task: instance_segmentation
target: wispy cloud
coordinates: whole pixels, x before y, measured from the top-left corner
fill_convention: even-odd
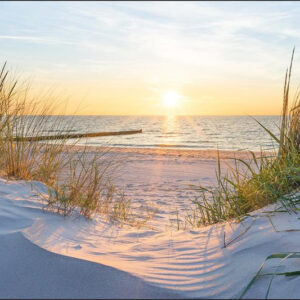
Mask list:
[[[71,45],[75,44],[73,42],[65,41],[54,39],[49,38],[45,37],[31,36],[25,36],[19,35],[21,36],[11,35],[0,35],[0,39],[5,40],[17,40],[35,43],[50,44],[58,44]]]
[[[55,76],[72,81],[72,76],[83,81],[117,79],[141,81],[154,87],[170,85],[180,87],[190,84],[212,85],[216,82],[226,82],[230,87],[243,82],[260,84],[267,80],[273,84],[281,83],[283,72],[293,46],[300,46],[299,22],[300,6],[297,2],[173,2],[105,2],[75,2],[39,3],[29,2],[25,4],[1,2],[0,7],[0,55],[12,61],[30,61],[36,70],[47,69],[43,76],[55,70]],[[296,65],[300,58],[300,52],[296,52]],[[67,72],[69,79],[64,78]]]

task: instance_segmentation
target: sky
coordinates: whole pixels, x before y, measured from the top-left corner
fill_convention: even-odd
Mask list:
[[[10,68],[22,77],[29,78],[34,91],[54,90],[58,97],[68,100],[68,114],[97,115],[162,115],[171,113],[183,115],[270,115],[279,114],[281,110],[284,77],[294,45],[296,49],[292,83],[295,88],[300,82],[300,2],[230,2],[195,1],[187,2],[140,2],[136,1],[104,2],[8,2],[0,2],[0,63],[7,61]]]

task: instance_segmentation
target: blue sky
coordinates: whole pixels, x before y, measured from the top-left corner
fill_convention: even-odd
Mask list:
[[[284,71],[288,63],[293,46],[296,45],[295,70],[294,82],[300,83],[300,72],[296,71],[300,63],[300,3],[293,2],[132,2],[0,2],[0,61],[8,61],[10,66],[33,78],[35,83],[40,86],[55,85],[66,90],[67,94],[77,103],[83,99],[94,112],[96,107],[106,107],[109,101],[118,108],[97,109],[97,113],[122,114],[122,109],[133,114],[138,113],[134,108],[155,112],[159,106],[159,97],[167,90],[174,90],[185,98],[185,103],[181,109],[188,114],[195,112],[201,114],[222,114],[220,103],[236,106],[238,102],[247,111],[254,113],[257,105],[257,113],[264,113],[267,106],[274,104],[270,113],[280,110]],[[242,114],[242,110],[233,113]]]

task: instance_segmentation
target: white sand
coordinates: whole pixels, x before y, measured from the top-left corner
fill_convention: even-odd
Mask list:
[[[213,183],[216,160],[191,156],[125,152],[127,163],[119,174],[117,183],[119,187],[125,187],[127,194],[131,196],[136,203],[156,203],[160,209],[158,214],[151,224],[155,229],[144,228],[138,229],[125,226],[121,228],[115,225],[109,224],[99,216],[92,221],[71,217],[64,218],[53,213],[43,211],[39,197],[35,196],[31,184],[42,191],[43,186],[38,183],[15,182],[0,180],[0,297],[20,298],[45,297],[43,298],[70,297],[122,298],[126,297],[141,298],[193,297],[200,298],[237,298],[268,255],[279,252],[300,251],[300,231],[286,232],[276,232],[265,214],[258,212],[253,213],[256,217],[248,218],[241,224],[222,224],[206,227],[196,230],[177,230],[171,227],[169,219],[174,207],[183,210],[188,204],[194,192],[186,190],[187,183],[199,183],[209,185]],[[275,276],[268,296],[272,298],[300,298],[300,277]],[[300,229],[300,223],[296,214],[278,213],[270,217],[278,231],[289,229]],[[264,298],[271,276],[258,279],[245,296],[252,298]],[[280,272],[300,270],[300,259],[286,259],[280,268]],[[223,249],[225,232],[226,244],[244,231],[249,224],[253,224],[248,231]],[[273,259],[266,264],[269,272],[279,260]]]

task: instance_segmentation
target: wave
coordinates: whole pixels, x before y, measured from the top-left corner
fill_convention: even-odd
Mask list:
[[[168,148],[166,147],[173,148],[182,148],[186,149],[190,148],[195,149],[199,148],[199,146],[193,146],[181,144],[123,144],[117,143],[119,144],[112,144],[112,146],[119,147],[127,147],[150,148]]]
[[[162,148],[185,149],[208,149],[217,148],[221,150],[230,149],[237,150],[242,148],[257,151],[261,148],[272,148],[274,145],[270,143],[270,138],[267,133],[261,130],[253,120],[246,116],[203,116],[177,117],[175,123],[169,122],[163,117],[151,117],[140,116],[136,117],[108,116],[76,116],[71,118],[76,124],[71,132],[76,132],[81,133],[95,131],[95,132],[104,130],[111,131],[127,130],[131,128],[140,128],[144,131],[140,134],[129,136],[102,137],[85,140],[87,144],[100,146],[105,142],[116,147]],[[258,116],[257,119],[273,132],[278,133],[277,122],[280,126],[280,116]],[[48,133],[59,133],[60,131],[49,128]],[[62,119],[68,121],[70,117],[62,116]],[[57,117],[53,117],[53,122],[56,122]]]

